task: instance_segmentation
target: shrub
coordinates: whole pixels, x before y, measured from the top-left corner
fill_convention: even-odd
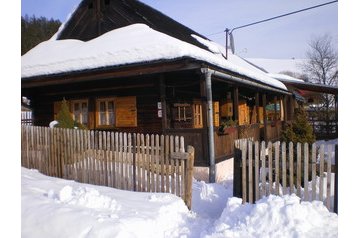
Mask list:
[[[79,123],[75,121],[74,120],[71,114],[66,100],[64,98],[61,104],[61,107],[56,119],[57,119],[58,123],[56,126],[56,127],[63,128],[70,128],[72,129],[77,128],[82,129],[86,129],[86,127],[80,123]]]
[[[307,143],[311,144],[315,142],[315,137],[313,133],[313,129],[311,125],[309,124],[305,110],[301,108],[299,108],[295,110],[295,118],[292,124],[287,124],[285,129],[282,132],[281,139],[287,143],[292,141],[295,144],[299,142],[302,143],[308,142]]]

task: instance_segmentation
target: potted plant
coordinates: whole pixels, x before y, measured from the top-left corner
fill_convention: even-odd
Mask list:
[[[229,120],[222,121],[219,127],[218,133],[222,135],[228,134],[237,131],[237,125],[238,125],[236,120],[228,119]]]

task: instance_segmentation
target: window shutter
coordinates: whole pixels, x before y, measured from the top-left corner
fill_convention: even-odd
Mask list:
[[[134,96],[131,96],[127,97],[120,97],[116,98],[115,102],[116,118],[116,127],[137,127],[137,116],[136,97]]]
[[[239,101],[238,107],[239,115],[239,125],[244,125],[249,123],[249,112],[248,108],[246,104],[246,101]]]
[[[194,128],[203,128],[202,111],[202,105],[200,101],[194,101],[193,107],[194,113],[193,112],[194,116]]]
[[[57,118],[57,116],[61,108],[61,105],[62,101],[56,101],[55,103],[54,101],[53,108],[53,119],[56,120]]]
[[[261,105],[259,108],[259,123],[262,124],[264,123],[264,119],[263,108]]]
[[[214,127],[219,127],[220,123],[220,115],[219,110],[220,106],[219,101],[214,101],[213,104],[213,123]]]

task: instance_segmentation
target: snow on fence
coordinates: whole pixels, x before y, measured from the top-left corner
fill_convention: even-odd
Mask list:
[[[298,143],[294,146],[292,142],[288,143],[282,142],[268,143],[249,140],[241,139],[235,141],[234,176],[234,196],[239,197],[243,199],[243,203],[247,202],[252,203],[270,194],[281,195],[290,194],[294,193],[304,201],[310,201],[317,200],[322,201],[329,210],[337,213],[338,191],[338,145],[333,153],[333,145],[326,145],[326,152],[324,144],[318,146]],[[333,156],[335,156],[334,164],[332,165]]]
[[[192,177],[194,158],[194,147],[188,146],[185,153],[184,137],[173,136],[134,134],[126,133],[69,129],[27,126],[22,126],[21,162],[22,166],[39,170],[42,174],[68,179],[72,179],[79,182],[112,187],[125,190],[149,192],[164,192],[174,194],[183,198],[188,207],[191,208]]]

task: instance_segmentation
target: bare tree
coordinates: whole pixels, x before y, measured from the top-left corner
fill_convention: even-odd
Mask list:
[[[328,35],[324,35],[319,37],[313,38],[309,43],[309,50],[306,52],[306,56],[309,61],[303,65],[304,72],[307,74],[311,82],[319,83],[326,85],[337,85],[338,77],[338,55],[332,44],[332,37]]]
[[[310,82],[333,86],[338,84],[338,56],[337,52],[333,46],[332,41],[332,37],[328,35],[324,35],[317,37],[313,38],[309,43],[309,49],[306,53],[306,55],[308,62],[303,64],[302,68]],[[311,111],[315,111],[315,116],[321,121],[325,121],[325,127],[323,127],[327,135],[331,129],[330,123],[334,116],[335,99],[333,95],[327,94],[323,94],[317,99],[319,100],[315,104],[310,106]]]

